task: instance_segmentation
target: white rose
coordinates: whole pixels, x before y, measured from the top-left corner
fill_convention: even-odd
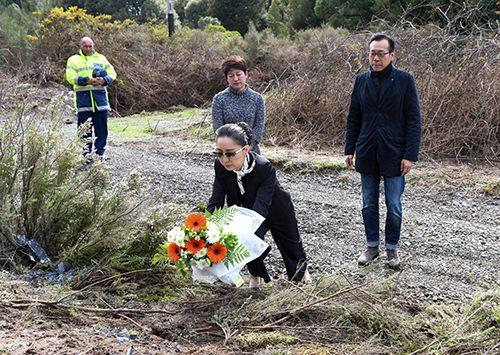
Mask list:
[[[184,247],[184,239],[185,235],[183,230],[179,227],[174,227],[167,235],[167,241],[169,242],[173,242],[182,247]]]
[[[209,223],[208,227],[207,236],[207,242],[211,244],[213,244],[219,241],[221,236],[221,232],[219,227],[216,225],[212,223]]]

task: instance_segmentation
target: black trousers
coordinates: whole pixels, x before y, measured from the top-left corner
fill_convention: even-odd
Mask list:
[[[90,140],[89,141],[86,146],[86,151],[85,149],[84,155],[91,153],[92,149],[92,142],[90,141],[92,137],[92,129],[96,138],[94,144],[96,151],[98,155],[104,155],[107,140],[108,132],[107,121],[108,123],[108,110],[102,111],[91,112],[87,111],[83,112],[79,112],[77,115],[78,121],[78,127],[83,124],[89,119],[91,119],[91,127],[89,131],[84,133],[82,138]]]
[[[268,217],[254,234],[263,239],[267,231],[269,230],[280,252],[284,262],[287,273],[288,279],[292,281],[300,281],[303,277],[307,264],[305,251],[298,230],[293,204],[290,202],[286,209],[275,214],[270,211]],[[270,246],[260,257],[248,263],[247,265],[249,272],[252,276],[257,276],[262,277],[266,283],[271,280],[264,262],[265,257],[267,256],[271,248]]]

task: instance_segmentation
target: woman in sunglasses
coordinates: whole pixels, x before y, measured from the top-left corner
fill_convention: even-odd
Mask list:
[[[310,277],[306,267],[306,256],[298,230],[293,204],[289,193],[282,188],[277,179],[275,169],[269,161],[251,150],[252,138],[252,130],[245,122],[234,124],[225,124],[216,130],[215,169],[215,178],[212,194],[207,207],[209,211],[223,207],[226,201],[228,206],[236,205],[254,210],[263,216],[265,220],[255,234],[263,239],[265,234],[269,229],[283,258],[289,280],[296,281],[309,281]],[[247,264],[250,275],[250,287],[259,288],[261,279],[267,282],[271,280],[263,261],[270,248],[258,258]]]

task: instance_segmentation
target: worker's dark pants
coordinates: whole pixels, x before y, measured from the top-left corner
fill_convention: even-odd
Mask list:
[[[84,112],[78,112],[78,127],[85,123],[89,118],[91,121],[91,126],[89,130],[82,134],[82,138],[88,141],[86,148],[84,152],[84,156],[92,152],[92,132],[94,132],[95,140],[94,144],[95,148],[97,154],[102,156],[104,154],[105,150],[108,133],[107,123],[108,119],[108,111]]]

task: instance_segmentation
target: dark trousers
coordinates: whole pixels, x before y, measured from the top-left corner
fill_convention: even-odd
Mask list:
[[[306,260],[306,254],[298,230],[295,214],[291,201],[287,211],[281,211],[281,215],[277,216],[270,215],[263,223],[255,233],[259,237],[263,239],[266,232],[269,230],[280,252],[284,262],[287,273],[288,279],[292,281],[300,281],[303,277],[307,265]],[[271,250],[270,246],[260,257],[248,263],[247,265],[249,272],[252,276],[258,276],[264,279],[265,283],[271,280],[263,260]]]
[[[92,149],[92,132],[94,132],[95,140],[94,144],[95,148],[97,154],[102,156],[104,154],[105,150],[108,133],[107,120],[108,122],[108,111],[98,111],[94,112],[78,112],[78,127],[79,127],[90,119],[91,121],[91,125],[90,129],[86,132],[82,134],[82,138],[88,141],[84,155],[91,153]]]

